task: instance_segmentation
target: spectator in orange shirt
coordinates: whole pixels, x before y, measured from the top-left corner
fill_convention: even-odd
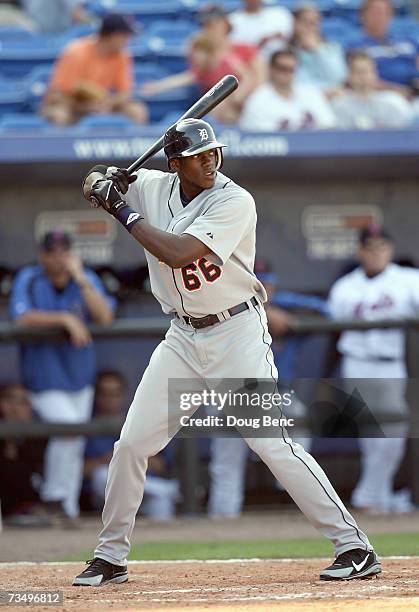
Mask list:
[[[104,18],[97,35],[83,37],[71,43],[57,61],[42,109],[42,114],[51,121],[60,125],[68,125],[76,122],[85,115],[91,113],[123,113],[137,123],[145,123],[149,117],[144,104],[132,101],[132,60],[125,48],[134,31],[129,23],[122,15],[110,14]]]

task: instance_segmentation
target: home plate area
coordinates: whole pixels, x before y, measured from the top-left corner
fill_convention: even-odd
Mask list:
[[[109,585],[99,588],[71,586],[72,577],[83,569],[83,563],[20,563],[0,564],[1,590],[63,591],[64,601],[62,605],[46,606],[19,606],[7,605],[7,612],[24,610],[101,611],[108,609],[117,612],[128,610],[187,610],[191,612],[208,608],[220,611],[253,610],[262,611],[275,609],[292,610],[344,611],[361,610],[419,610],[419,557],[382,558],[383,573],[378,577],[361,580],[334,582],[319,581],[318,572],[329,563],[330,559],[197,561],[161,562],[130,562],[129,567],[129,582],[119,585]]]

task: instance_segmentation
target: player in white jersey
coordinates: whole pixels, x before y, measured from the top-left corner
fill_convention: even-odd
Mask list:
[[[352,496],[352,505],[374,512],[385,512],[397,510],[397,498],[393,492],[393,480],[404,453],[407,431],[408,407],[405,397],[406,376],[405,351],[405,332],[400,329],[373,329],[366,331],[347,331],[342,333],[337,347],[342,356],[342,377],[352,379],[351,388],[357,387],[372,414],[385,413],[401,417],[399,422],[379,424],[384,435],[380,437],[360,438],[360,444],[362,473]],[[361,266],[341,278],[332,286],[329,299],[330,310],[333,317],[339,319],[360,319],[373,321],[379,319],[397,319],[417,316],[419,312],[419,271],[391,263],[393,255],[393,245],[388,233],[380,227],[370,227],[361,232],[358,253]]]
[[[180,122],[166,132],[164,142],[171,173],[142,169],[131,177],[124,169],[94,167],[84,181],[84,193],[120,221],[138,243],[144,247],[149,267],[152,291],[164,310],[173,317],[165,338],[155,350],[136,392],[109,467],[103,518],[103,527],[94,556],[87,569],[74,579],[73,585],[97,586],[109,582],[125,582],[128,578],[126,562],[136,515],[142,499],[148,458],[159,452],[169,442],[168,419],[168,379],[183,380],[187,392],[194,380],[269,379],[276,385],[277,372],[273,362],[265,312],[262,304],[266,299],[265,290],[254,274],[256,211],[252,195],[219,172],[222,161],[222,144],[217,141],[211,126],[203,120],[188,119]],[[300,445],[293,443],[284,429],[279,427],[275,438],[246,437],[247,444],[261,457],[315,527],[335,545],[336,557],[335,562],[321,573],[322,579],[351,579],[380,573],[380,563],[367,538],[346,509],[318,464]]]

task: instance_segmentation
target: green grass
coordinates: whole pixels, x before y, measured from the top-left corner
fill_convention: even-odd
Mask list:
[[[197,559],[202,560],[211,559],[248,558],[292,558],[315,557],[329,557],[333,556],[332,546],[325,538],[297,538],[289,539],[221,541],[187,542],[177,542],[173,541],[153,543],[147,543],[133,546],[129,559],[134,560],[172,560]],[[419,555],[419,533],[388,533],[374,535],[370,538],[379,556],[402,555]],[[91,557],[90,552],[80,555],[69,557],[64,560],[83,560]]]

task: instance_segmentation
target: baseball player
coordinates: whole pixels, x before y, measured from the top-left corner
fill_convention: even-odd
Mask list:
[[[263,302],[267,299],[265,291],[253,272],[255,251],[256,207],[251,195],[220,172],[223,144],[218,142],[211,126],[203,120],[188,119],[179,122],[167,131],[164,138],[164,150],[168,160],[170,172],[141,169],[133,175],[122,169],[95,166],[84,181],[84,193],[117,219],[144,249],[148,263],[152,291],[166,313],[172,315],[170,329],[153,354],[136,392],[110,464],[103,513],[103,527],[94,556],[84,571],[73,580],[74,585],[98,586],[107,583],[121,583],[128,579],[126,561],[136,514],[142,499],[148,459],[168,444],[168,378],[185,381],[185,392],[193,380],[243,378],[276,380],[277,374],[273,361]],[[279,428],[276,438],[246,438],[247,443],[258,454],[284,486],[313,525],[335,545],[336,560],[320,574],[325,580],[357,578],[380,573],[380,563],[367,538],[346,509],[318,464],[300,445],[293,443],[284,429]]]
[[[407,375],[405,360],[405,335],[402,329],[372,329],[368,331],[347,331],[342,333],[337,347],[342,356],[341,370],[344,379],[352,379],[351,388],[357,388],[372,414],[379,414],[387,413],[401,417],[399,422],[380,424],[384,437],[360,438],[361,464],[361,476],[352,496],[352,505],[374,512],[388,512],[396,509],[397,499],[393,492],[393,480],[404,454],[407,431],[408,406],[405,397],[405,379]],[[392,263],[393,247],[391,238],[384,229],[374,226],[360,232],[358,255],[361,266],[341,278],[332,286],[329,298],[330,313],[334,318],[343,319],[347,318],[369,320],[417,316],[419,309],[419,270],[402,267]]]

